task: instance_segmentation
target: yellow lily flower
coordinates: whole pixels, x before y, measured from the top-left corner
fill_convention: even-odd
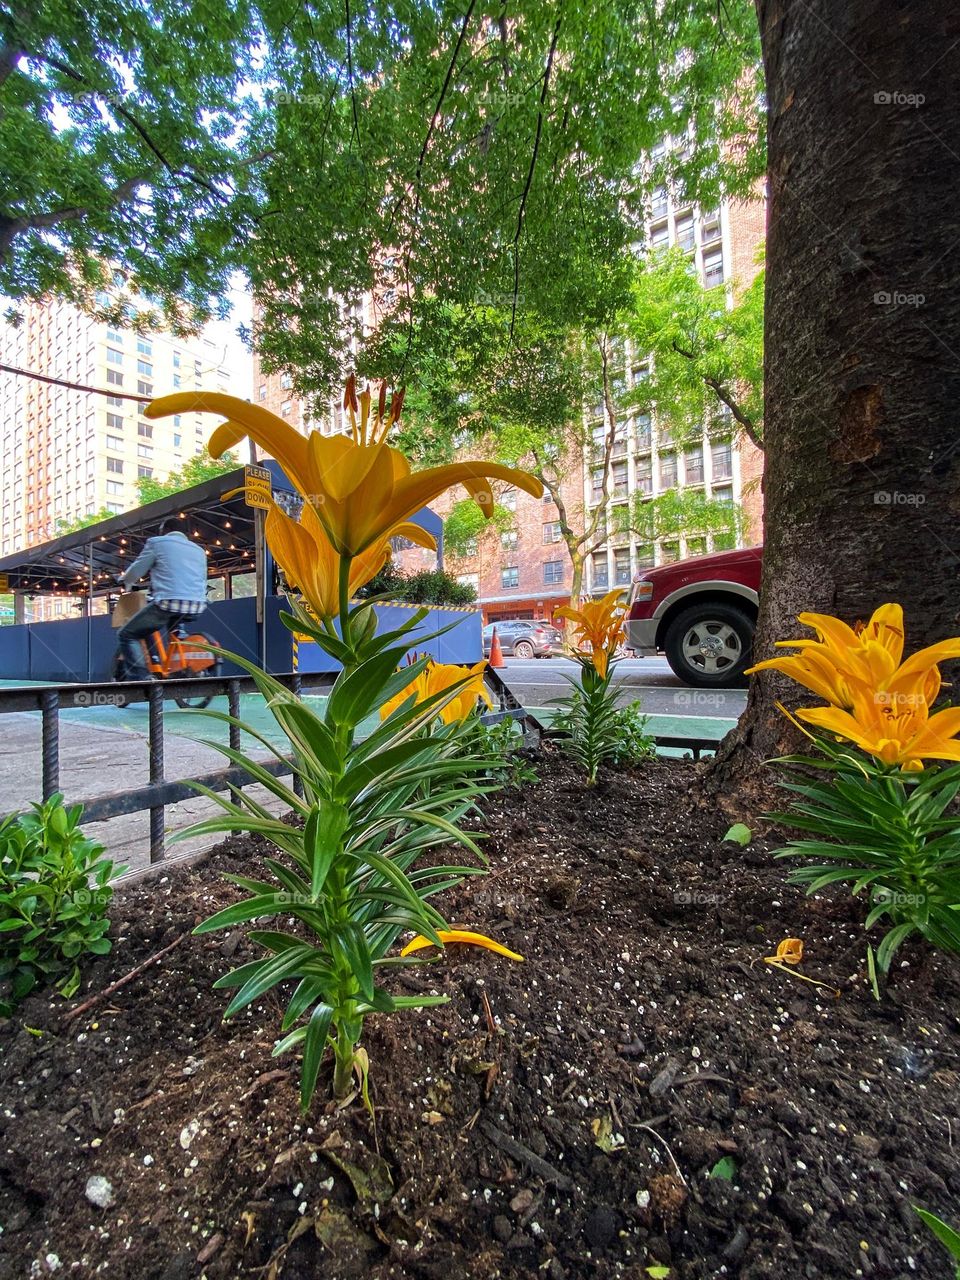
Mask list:
[[[606,677],[610,657],[615,651],[623,636],[626,609],[622,600],[624,593],[622,589],[613,589],[600,600],[587,602],[579,610],[567,605],[557,609],[554,616],[570,620],[574,625],[574,636],[578,648],[585,651],[585,646],[589,644],[592,662],[601,680]]]
[[[413,695],[418,704],[430,697],[443,692],[467,677],[471,677],[450,701],[438,709],[437,714],[446,725],[467,718],[476,708],[478,699],[483,699],[492,710],[493,704],[492,698],[483,681],[486,659],[470,667],[432,662],[399,693],[385,703],[380,710],[380,719],[385,719]]]
[[[852,742],[887,765],[899,765],[903,771],[922,771],[924,759],[960,760],[960,743],[956,736],[960,731],[960,708],[947,708],[931,715],[927,703],[922,697],[912,704],[895,703],[883,700],[875,691],[858,690],[852,710],[829,707],[801,709],[797,712],[798,719]]]
[[[339,435],[326,437],[315,431],[304,437],[288,423],[259,406],[225,394],[185,392],[163,397],[149,404],[146,415],[156,418],[176,413],[211,410],[228,418],[214,432],[207,448],[215,458],[238,443],[246,434],[275,457],[293,484],[313,508],[332,545],[341,556],[356,556],[392,533],[395,528],[453,485],[464,483],[487,517],[493,514],[494,502],[488,481],[497,478],[540,498],[543,490],[541,482],[524,471],[485,461],[464,461],[413,473],[405,456],[382,441],[368,445]]]
[[[779,656],[759,662],[748,669],[747,675],[764,670],[779,670],[814,693],[837,706],[849,708],[853,705],[853,681],[834,666],[828,657],[819,650],[823,647],[811,641],[810,646],[795,654]]]
[[[268,511],[265,523],[265,536],[275,560],[282,570],[289,586],[296,588],[317,619],[331,619],[339,614],[339,572],[341,559],[331,545],[311,506],[304,504],[299,523],[274,504]],[[351,595],[376,575],[391,556],[390,541],[385,538],[351,560],[349,585]],[[393,530],[391,536],[404,536],[421,545],[436,549],[432,536],[416,525],[406,523]]]
[[[487,936],[476,932],[464,930],[438,930],[437,935],[445,945],[459,943],[479,946],[518,962],[523,962],[524,957],[514,952]],[[422,935],[418,935],[405,945],[400,953],[402,957],[436,944]]]

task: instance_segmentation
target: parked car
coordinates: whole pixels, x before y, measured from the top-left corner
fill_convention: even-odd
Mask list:
[[[485,658],[490,656],[493,630],[495,625],[504,655],[514,655],[520,658],[541,658],[563,653],[563,634],[550,624],[534,620],[498,620],[483,627],[483,650]]]
[[[746,683],[744,671],[750,664],[758,608],[762,548],[756,547],[703,555],[648,570],[632,587],[627,625],[627,644],[639,657],[664,652],[672,671],[687,685],[720,689]]]

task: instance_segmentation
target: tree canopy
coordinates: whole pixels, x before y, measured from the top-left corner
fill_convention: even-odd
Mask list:
[[[180,468],[170,472],[166,479],[162,480],[155,477],[140,477],[136,480],[139,504],[143,505],[203,483],[220,475],[234,471],[241,465],[235,455],[229,452],[217,459],[212,458],[205,452],[187,460]]]

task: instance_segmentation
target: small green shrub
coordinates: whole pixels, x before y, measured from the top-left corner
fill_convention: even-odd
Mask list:
[[[510,716],[493,724],[477,723],[477,731],[481,741],[481,754],[495,759],[498,763],[488,771],[501,786],[517,788],[526,783],[535,783],[540,779],[537,771],[521,751],[523,744],[523,733],[517,721]]]
[[[634,701],[626,706],[616,709],[614,722],[615,728],[614,752],[612,759],[615,766],[622,767],[644,763],[656,759],[656,748],[654,738],[646,731],[650,719],[642,713],[640,701]]]
[[[103,856],[104,847],[84,835],[79,827],[83,805],[65,808],[59,792],[42,804],[33,804],[31,812],[10,816],[0,824],[0,1016],[10,1016],[17,1003],[38,985],[51,982],[68,999],[77,992],[81,979],[79,962],[84,953],[104,954],[111,949],[107,911],[112,895],[109,879],[125,870]]]
[[[476,602],[478,596],[474,587],[460,582],[452,575],[442,570],[426,570],[411,574],[406,574],[388,562],[373,579],[357,592],[358,598],[368,598],[388,594],[399,601],[440,606],[467,606]]]
[[[646,732],[648,717],[642,714],[639,700],[618,709],[605,699],[596,699],[593,704],[585,702],[581,690],[575,687],[561,711],[554,716],[551,726],[566,736],[566,750],[589,769],[594,760],[622,768],[656,759],[655,739]]]

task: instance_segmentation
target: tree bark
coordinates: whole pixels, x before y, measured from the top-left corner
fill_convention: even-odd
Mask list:
[[[828,612],[854,624],[887,600],[904,605],[908,651],[958,632],[960,525],[960,308],[957,304],[960,252],[960,78],[957,67],[960,14],[952,0],[913,5],[901,0],[758,0],[768,97],[769,193],[765,328],[765,547],[755,659],[771,656],[774,641],[802,634],[794,616],[801,610]],[[765,673],[754,680],[745,714],[703,777],[708,794],[728,794],[745,812],[770,778],[762,762],[793,743],[789,725],[774,706],[778,697],[795,706],[818,701],[781,677]]]

